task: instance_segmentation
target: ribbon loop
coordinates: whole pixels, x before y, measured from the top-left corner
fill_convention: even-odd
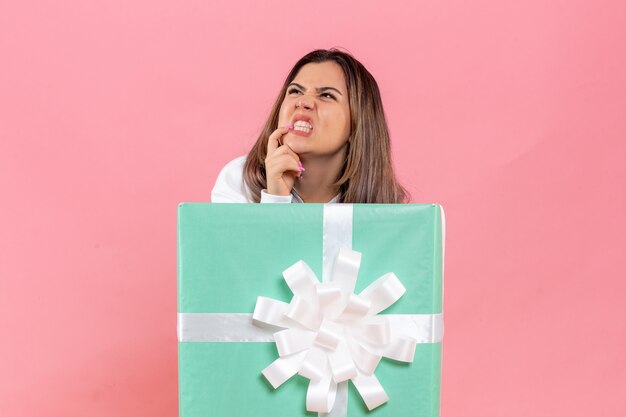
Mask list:
[[[349,380],[357,376],[357,370],[350,352],[345,344],[346,343],[340,343],[334,352],[329,353],[328,357],[333,376],[333,380],[337,383]]]
[[[376,314],[384,310],[396,302],[406,291],[406,289],[394,273],[390,272],[379,278],[362,291],[359,295],[363,298],[368,300],[373,304],[370,310],[370,314]]]
[[[320,349],[314,346],[308,350],[307,354],[298,372],[300,375],[313,381],[318,381],[322,379],[327,365],[328,360],[326,354]]]
[[[294,296],[285,315],[285,316],[307,328],[315,331],[319,326],[319,309],[317,305],[309,303],[303,298],[296,296]]]
[[[319,328],[315,341],[316,344],[331,351],[335,350],[342,337],[340,332],[342,331],[341,327],[337,325],[332,322],[325,320]]]
[[[309,348],[315,337],[315,332],[298,329],[286,329],[274,334],[274,337],[279,355],[281,357],[300,352]]]
[[[354,294],[350,294],[345,308],[341,315],[339,319],[350,319],[355,320],[366,316],[370,309],[372,304],[371,301],[359,296]]]
[[[393,359],[404,362],[413,362],[416,345],[416,340],[409,337],[398,337],[393,340],[388,346],[385,350],[384,356]]]
[[[262,324],[266,324],[285,328],[290,326],[285,320],[285,315],[289,307],[289,304],[276,300],[265,297],[259,296],[257,300],[252,318],[257,325]]]
[[[388,397],[386,393],[375,375],[368,376],[364,375],[359,375],[352,380],[359,393],[370,411],[388,401]]]
[[[342,298],[342,292],[340,287],[332,283],[326,283],[323,285],[317,285],[317,293],[322,313],[324,318],[335,318],[339,313],[341,308]]]
[[[307,392],[306,405],[307,410],[315,412],[326,413],[330,412],[334,404],[337,391],[337,385],[331,378],[329,372],[325,371],[323,378],[319,381],[311,381]]]
[[[294,295],[299,296],[311,302],[315,302],[316,298],[316,286],[319,282],[315,274],[311,269],[304,261],[300,260],[285,270],[283,274],[284,279]]]
[[[378,346],[386,346],[390,341],[390,329],[388,321],[385,317],[377,316],[375,317],[370,317],[356,329],[352,333],[357,338],[367,343]]]
[[[283,358],[279,358],[263,370],[262,373],[275,390],[277,388],[297,373],[306,354],[306,352],[301,352],[301,353],[291,356]]]
[[[358,343],[352,341],[348,345],[352,353],[352,356],[356,365],[361,372],[366,375],[372,375],[381,360],[382,356],[371,352]]]
[[[350,294],[354,292],[356,282],[361,260],[361,253],[345,248],[341,248],[338,253],[335,261],[332,276],[332,282],[338,283],[341,287],[343,294]]]

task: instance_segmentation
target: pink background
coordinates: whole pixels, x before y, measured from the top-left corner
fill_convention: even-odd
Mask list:
[[[208,201],[217,172],[228,160],[246,152],[257,135],[287,71],[300,56],[317,47],[345,46],[370,69],[380,84],[390,126],[397,173],[418,203],[442,202],[448,218],[442,411],[443,416],[626,416],[626,218],[626,64],[626,7],[623,1],[545,1],[332,2],[122,1],[28,1],[2,2],[0,16],[0,416],[175,416],[177,412],[176,276],[176,208],[180,201]]]

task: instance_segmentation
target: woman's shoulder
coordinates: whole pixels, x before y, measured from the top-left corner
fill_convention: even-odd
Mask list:
[[[211,193],[211,202],[224,202],[243,203],[251,201],[248,189],[243,179],[243,172],[246,160],[246,155],[242,155],[230,161],[223,167],[218,175],[215,185]]]
[[[227,175],[232,175],[230,176],[236,175],[243,176],[243,169],[248,155],[243,155],[238,157],[237,157],[225,164],[221,171]]]

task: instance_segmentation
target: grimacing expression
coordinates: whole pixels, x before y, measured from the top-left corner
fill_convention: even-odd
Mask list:
[[[288,87],[279,112],[279,126],[294,125],[294,130],[289,131],[283,138],[283,142],[291,147],[294,152],[304,155],[327,156],[335,155],[345,149],[350,135],[350,114],[349,99],[343,71],[339,65],[333,61],[318,63],[310,63],[303,66]]]

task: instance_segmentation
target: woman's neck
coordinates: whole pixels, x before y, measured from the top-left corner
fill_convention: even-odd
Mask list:
[[[294,186],[304,202],[309,203],[326,203],[338,194],[339,188],[333,185],[336,180],[343,165],[345,157],[345,150],[329,157],[308,157],[301,154],[301,161],[305,169],[302,174],[302,178],[298,178]]]

